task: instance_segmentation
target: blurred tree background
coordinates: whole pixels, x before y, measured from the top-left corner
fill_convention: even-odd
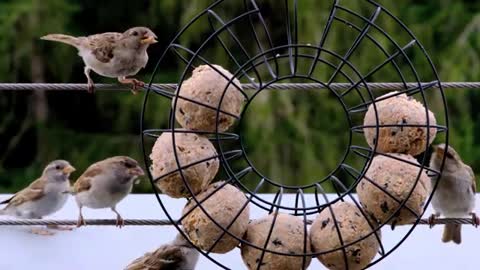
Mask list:
[[[139,119],[144,95],[133,96],[128,92],[97,92],[94,96],[83,92],[4,92],[0,93],[0,193],[14,192],[40,175],[42,169],[48,161],[61,158],[69,160],[78,170],[72,178],[76,177],[93,162],[115,155],[129,155],[143,162],[139,133]],[[159,37],[160,42],[149,49],[151,62],[137,77],[149,82],[157,60],[176,32],[201,10],[210,4],[212,0],[179,1],[175,0],[105,1],[83,0],[0,0],[0,82],[61,82],[84,83],[83,64],[73,47],[41,41],[39,37],[48,33],[64,33],[82,35],[111,31],[122,32],[132,26],[143,25],[150,27]],[[309,183],[317,177],[327,174],[336,164],[344,149],[345,139],[337,137],[340,131],[345,130],[344,113],[334,99],[325,95],[294,95],[290,93],[274,93],[255,100],[254,111],[242,124],[250,156],[270,178],[290,179],[289,183]],[[480,5],[479,1],[455,0],[419,0],[388,1],[378,1],[409,26],[430,55],[439,72],[442,81],[478,81],[480,70]],[[480,91],[447,89],[446,94],[449,108],[451,143],[475,172],[480,173],[480,131],[479,117]],[[329,12],[331,1],[299,0],[299,35],[303,41],[315,44],[319,39]],[[275,26],[284,23],[283,1],[271,0],[259,0],[267,24],[277,46],[285,28]],[[359,47],[352,59],[360,70],[369,70],[386,57],[365,46]],[[167,128],[169,101],[157,98],[150,105],[158,111],[148,116],[149,126],[157,128]],[[358,32],[346,36],[345,29],[333,27],[326,45],[342,52],[349,48]],[[183,44],[194,47],[211,32],[208,23],[194,25],[182,38]],[[156,82],[177,82],[182,69],[174,63],[166,63],[155,78]],[[243,0],[226,0],[219,12],[226,18],[240,14],[243,8]],[[400,31],[399,26],[380,16],[376,21],[395,38]],[[229,63],[218,45],[209,52],[210,59],[215,59],[215,63]],[[371,81],[400,81],[394,72],[377,74]],[[366,0],[347,1],[352,8],[362,10]],[[150,184],[145,180],[134,192],[151,192]],[[94,82],[111,83],[117,81],[94,75]],[[432,74],[427,64],[416,66],[418,72]],[[438,99],[432,102],[433,112],[441,111],[441,104]],[[402,46],[410,40],[400,35],[398,42]],[[379,41],[388,48],[393,48],[378,35]],[[440,112],[437,117],[441,124],[444,120]],[[411,59],[422,58],[422,55],[413,54]],[[254,46],[253,40],[245,45]],[[231,69],[236,65],[224,64]]]

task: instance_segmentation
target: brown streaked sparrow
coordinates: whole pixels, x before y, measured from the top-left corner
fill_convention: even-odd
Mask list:
[[[126,270],[193,270],[198,262],[199,252],[179,233],[172,242],[161,246],[155,251],[147,253],[141,257],[138,258],[128,265],[125,269]]]
[[[55,160],[48,164],[43,171],[41,177],[34,181],[27,187],[17,193],[12,197],[0,203],[1,204],[7,204],[5,208],[0,211],[0,215],[8,215],[26,219],[40,219],[48,215],[55,213],[63,207],[67,200],[68,196],[67,192],[70,188],[69,176],[75,169],[68,161],[62,160]],[[31,229],[32,233],[43,235],[53,235],[51,231],[40,229]],[[63,228],[59,226],[48,226],[49,228],[62,230],[65,229],[70,230],[70,228]]]
[[[136,160],[126,156],[115,156],[98,162],[93,164],[78,178],[73,187],[73,191],[79,210],[79,216],[77,226],[86,225],[82,213],[82,208],[85,206],[94,209],[109,208],[117,214],[117,226],[123,226],[123,221],[115,206],[131,192],[134,182],[138,176],[143,176],[144,172]]]
[[[447,218],[462,218],[467,215],[471,215],[475,226],[480,225],[480,220],[473,211],[475,206],[475,199],[476,187],[475,176],[472,170],[468,165],[464,164],[457,152],[451,147],[446,148],[445,144],[441,144],[433,147],[434,151],[431,158],[430,165],[431,168],[439,171],[443,157],[445,156],[445,163],[441,177],[435,176],[432,177],[432,188],[438,180],[438,185],[432,199],[432,204],[434,212],[430,218],[430,225],[433,226],[435,218],[442,215]],[[444,242],[452,241],[457,244],[461,243],[461,224],[446,224],[444,230],[442,240]]]
[[[113,78],[118,78],[119,83],[130,84],[134,87],[132,91],[136,95],[138,87],[142,87],[144,83],[135,79],[127,78],[127,76],[132,76],[137,74],[141,68],[145,67],[148,61],[147,47],[152,44],[157,43],[156,36],[149,28],[143,27],[133,27],[122,33],[110,32],[92,35],[85,37],[77,37],[61,34],[49,34],[40,38],[44,40],[55,41],[65,43],[77,48],[85,64],[84,72],[88,82],[88,92],[93,93],[94,89],[94,85],[93,81],[90,77],[90,71],[92,70],[102,76]]]

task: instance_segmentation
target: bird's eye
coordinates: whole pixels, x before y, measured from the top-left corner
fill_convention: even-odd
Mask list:
[[[61,166],[60,165],[56,165],[55,169],[58,170],[62,169],[61,168]]]
[[[446,153],[446,157],[450,159],[453,159],[453,155],[449,153]]]
[[[125,162],[124,164],[126,168],[131,168],[135,167],[135,164],[133,164],[129,162]]]
[[[134,36],[138,36],[138,32],[137,31],[133,31],[132,34]]]

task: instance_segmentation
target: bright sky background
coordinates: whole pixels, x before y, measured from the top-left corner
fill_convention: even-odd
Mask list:
[[[71,232],[59,232],[55,235],[50,237],[31,235],[26,227],[0,227],[0,270],[18,270],[31,269],[33,264],[36,270],[69,270],[122,269],[135,258],[153,250],[163,243],[172,240],[176,233],[174,227],[167,226],[159,227],[128,226],[121,229],[108,226],[92,226],[75,230]],[[392,254],[371,269],[403,270],[408,269],[457,269],[468,270],[479,269],[477,256],[479,256],[480,231],[470,226],[463,226],[462,237],[464,242],[460,245],[444,244],[440,241],[443,227],[438,225],[430,230],[427,226],[419,225],[408,239]],[[154,195],[131,195],[118,205],[118,209],[125,219],[133,218],[142,219],[166,219]],[[407,227],[398,227],[395,231],[391,231],[389,227],[384,227],[382,234],[385,248],[391,247],[407,232]],[[246,269],[241,259],[239,249],[224,255],[216,255],[222,262],[233,269]],[[71,198],[63,209],[50,218],[55,219],[72,219],[76,220],[78,212],[75,202]],[[86,219],[99,218],[114,218],[115,214],[107,210],[85,210],[84,215]],[[164,198],[173,213],[178,215],[183,207],[185,200]],[[208,259],[202,257],[196,269],[217,269]],[[308,269],[325,269],[315,258]],[[266,214],[256,208],[252,208],[251,217],[255,218]],[[286,205],[292,202],[294,196],[287,196],[284,200]],[[0,200],[5,198],[9,195],[0,195]],[[265,195],[271,200],[271,195]]]

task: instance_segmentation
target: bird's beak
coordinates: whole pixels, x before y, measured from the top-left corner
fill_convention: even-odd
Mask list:
[[[73,166],[69,165],[62,170],[63,174],[67,175],[75,171],[76,170]]]
[[[159,42],[155,39],[157,38],[154,36],[145,35],[141,40],[140,42],[143,44],[153,44]]]
[[[145,175],[144,171],[143,170],[143,169],[138,166],[129,170],[130,175],[141,176]]]

